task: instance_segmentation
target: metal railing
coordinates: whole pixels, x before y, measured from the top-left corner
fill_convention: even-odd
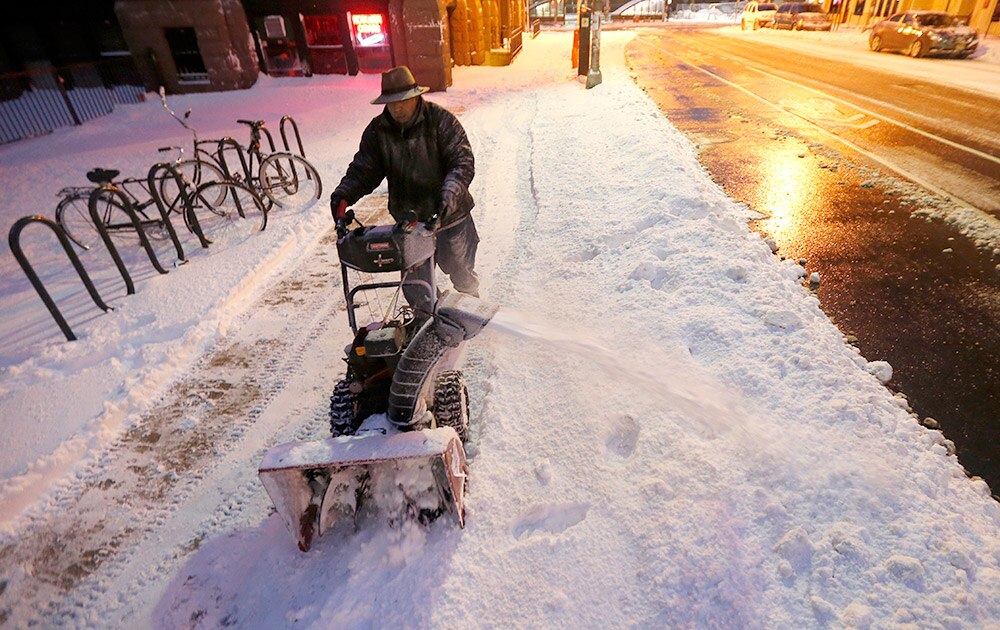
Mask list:
[[[131,56],[123,56],[92,63],[83,63],[60,67],[48,66],[22,72],[0,75],[0,144],[10,143],[26,138],[49,133],[62,126],[77,125],[112,112],[116,105],[142,102],[145,97],[145,88],[141,77],[136,69]]]

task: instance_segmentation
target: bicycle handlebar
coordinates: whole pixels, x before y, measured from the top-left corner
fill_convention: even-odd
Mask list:
[[[158,151],[162,153],[172,151],[177,151],[177,156],[174,161],[178,163],[182,161],[184,152],[184,148],[180,146],[167,146],[158,148]]]
[[[195,141],[197,142],[197,130],[188,124],[186,120],[187,115],[183,118],[179,117],[172,109],[167,102],[165,88],[161,85],[159,92],[163,108],[176,120],[184,127],[190,131],[194,136]],[[187,114],[191,114],[189,109]]]

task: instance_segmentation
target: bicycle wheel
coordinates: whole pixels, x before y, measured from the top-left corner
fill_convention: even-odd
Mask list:
[[[56,221],[72,241],[84,250],[88,249],[99,241],[100,237],[91,219],[89,212],[89,193],[77,192],[64,197],[57,206],[55,213]]]
[[[88,249],[101,242],[101,237],[91,218],[89,207],[90,193],[80,192],[66,197],[58,204],[56,211],[56,220],[72,241],[84,249]],[[112,194],[101,192],[96,201],[99,215],[109,235],[118,247],[140,245],[140,240],[133,224],[120,199]],[[148,239],[159,240],[167,238],[167,233],[161,221],[148,219],[140,211],[139,216]]]
[[[206,239],[213,243],[221,243],[240,240],[265,229],[267,221],[267,206],[256,193],[243,184],[234,182],[209,182],[199,187],[193,195],[192,210]],[[195,232],[189,214],[185,212],[184,217],[188,229]]]
[[[258,179],[261,192],[280,207],[292,207],[304,205],[313,199],[319,199],[322,194],[322,183],[317,170],[306,160],[300,156],[288,153],[274,153],[261,162],[258,172]]]
[[[215,182],[222,182],[226,180],[221,169],[216,165],[207,161],[195,159],[181,161],[173,165],[178,171],[191,185],[189,192],[193,192],[199,185]],[[159,183],[160,197],[169,209],[175,212],[182,213],[181,204],[176,203],[179,193],[177,182],[168,170],[164,170]],[[221,203],[222,199],[215,200]]]

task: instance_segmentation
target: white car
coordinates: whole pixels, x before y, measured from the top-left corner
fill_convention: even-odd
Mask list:
[[[757,30],[762,27],[767,27],[772,25],[777,6],[770,3],[762,3],[751,0],[744,8],[741,15],[741,29],[746,30],[750,28]]]

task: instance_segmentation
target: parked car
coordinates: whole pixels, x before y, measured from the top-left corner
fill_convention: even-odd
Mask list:
[[[966,25],[962,19],[944,12],[934,11],[908,11],[894,15],[875,24],[872,28],[869,38],[869,46],[872,51],[900,51],[915,57],[927,55],[940,55],[966,58],[976,50],[979,42],[977,33]]]
[[[791,2],[780,5],[775,14],[773,21],[773,29],[785,28],[793,30],[823,30],[830,31],[832,27],[831,17],[825,12],[820,4],[809,2]]]
[[[777,6],[770,3],[762,3],[751,0],[744,8],[741,14],[741,26],[742,30],[752,27],[753,30],[757,30],[762,27],[767,27],[772,25]]]

